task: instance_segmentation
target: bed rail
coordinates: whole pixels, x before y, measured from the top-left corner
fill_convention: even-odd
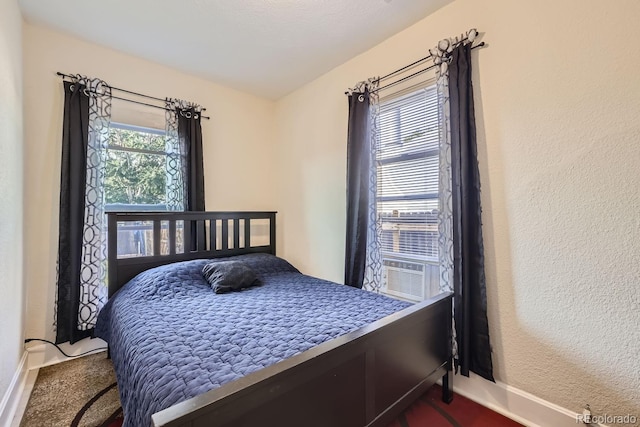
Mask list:
[[[276,212],[271,211],[259,212],[248,211],[244,212],[108,212],[108,232],[107,236],[108,258],[108,284],[110,297],[128,281],[141,272],[151,268],[175,262],[197,259],[222,257],[252,253],[276,253]],[[133,243],[137,250],[133,251],[124,246],[128,243]],[[129,233],[128,239],[123,233]]]

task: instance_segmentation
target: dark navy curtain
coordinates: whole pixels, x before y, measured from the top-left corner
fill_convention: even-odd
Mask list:
[[[205,205],[204,176],[203,157],[203,149],[201,123],[201,118],[200,113],[193,108],[188,109],[182,109],[177,112],[178,126],[178,133],[181,149],[184,150],[184,158],[187,160],[184,163],[184,171],[186,198],[185,211],[205,211]]]
[[[449,67],[449,90],[450,104],[453,218],[454,282],[454,313],[458,351],[457,363],[463,375],[468,376],[471,371],[493,382],[493,375],[491,351],[487,317],[487,302],[481,213],[480,182],[478,166],[473,91],[471,76],[471,43],[456,47],[451,55],[451,61]]]
[[[91,335],[93,330],[78,330],[78,315],[80,303],[81,281],[81,261],[83,246],[83,237],[85,206],[85,199],[89,121],[89,97],[85,92],[86,86],[64,81],[64,90],[65,94],[64,107],[60,193],[58,261],[58,277],[56,315],[56,343],[70,342],[72,344]]]
[[[180,108],[176,111],[177,119],[177,127],[179,142],[183,160],[183,171],[185,198],[185,211],[205,211],[204,169],[203,164],[203,149],[201,123],[201,115],[200,111],[194,108],[190,108],[184,109]],[[191,223],[191,250],[196,250],[198,241],[202,245],[205,240],[205,230],[203,222]]]
[[[347,150],[347,212],[345,262],[345,284],[353,287],[362,288],[366,269],[367,243],[367,236],[369,225],[370,180],[371,162],[370,115],[370,99],[368,89],[361,93],[355,92],[348,96],[349,108]]]

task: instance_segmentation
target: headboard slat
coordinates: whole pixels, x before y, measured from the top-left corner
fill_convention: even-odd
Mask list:
[[[240,247],[239,243],[240,241],[240,237],[239,232],[240,228],[239,226],[240,220],[239,218],[235,218],[234,220],[233,218],[233,233],[234,249],[238,249]]]
[[[249,248],[251,246],[250,241],[251,243],[251,220],[247,218],[247,219],[244,220],[244,246],[245,248]]]

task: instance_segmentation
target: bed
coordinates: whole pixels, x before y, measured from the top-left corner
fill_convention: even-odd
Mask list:
[[[109,301],[100,314],[95,334],[107,340],[116,373],[127,426],[385,426],[439,378],[443,377],[443,400],[452,399],[450,367],[451,295],[444,294],[419,304],[412,304],[304,275],[286,261],[275,256],[275,212],[183,212],[177,213],[109,213],[108,250]],[[215,294],[202,276],[202,269],[213,257],[244,262],[259,276],[260,286],[226,294]],[[138,253],[132,255],[131,242]]]

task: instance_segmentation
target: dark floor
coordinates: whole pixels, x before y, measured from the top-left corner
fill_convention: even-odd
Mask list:
[[[449,404],[442,402],[442,392],[440,387],[435,385],[424,394],[393,423],[388,427],[504,427],[518,427],[520,424],[458,394],[454,395],[453,401]]]

